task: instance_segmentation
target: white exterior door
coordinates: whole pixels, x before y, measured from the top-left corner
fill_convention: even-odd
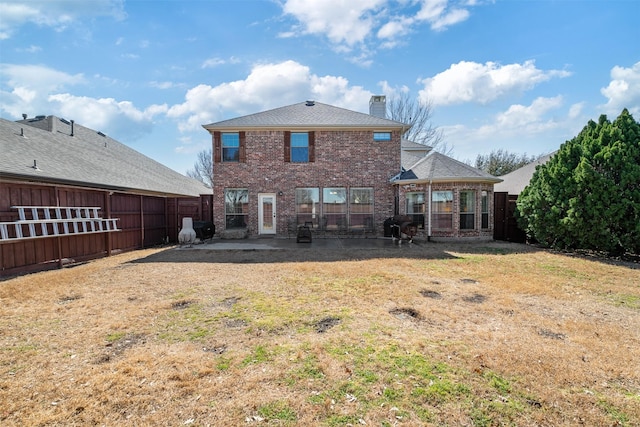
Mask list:
[[[260,234],[276,234],[276,193],[264,193],[258,195],[258,203],[259,201],[258,210],[258,225],[259,223],[258,232]]]

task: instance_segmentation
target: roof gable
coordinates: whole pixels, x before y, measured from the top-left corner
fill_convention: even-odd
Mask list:
[[[496,183],[502,180],[493,176],[476,168],[437,152],[432,151],[409,167],[394,180],[397,183],[413,181],[430,182],[455,182],[462,181],[491,182]]]
[[[212,191],[198,181],[180,174],[121,143],[103,134],[77,124],[73,123],[73,136],[71,136],[71,123],[53,116],[49,116],[36,121],[32,119],[16,122],[0,119],[0,174],[24,179],[72,184],[98,188],[127,191],[137,190],[143,192],[182,196],[197,196]]]
[[[341,108],[317,102],[308,101],[266,111],[205,125],[202,126],[208,130],[242,129],[251,128],[353,128],[408,129],[409,125],[399,122]]]

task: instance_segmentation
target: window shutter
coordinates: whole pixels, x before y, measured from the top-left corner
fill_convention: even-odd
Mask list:
[[[246,162],[246,139],[245,132],[240,130],[239,135],[239,162],[244,163]]]
[[[291,151],[290,147],[291,139],[291,132],[289,131],[285,131],[284,134],[284,162],[291,162]]]
[[[221,134],[219,131],[218,131],[214,131],[213,134],[214,156],[214,162],[219,164],[222,160]]]
[[[308,148],[309,162],[314,162],[315,160],[315,133],[314,131],[310,131],[309,133],[308,131]]]

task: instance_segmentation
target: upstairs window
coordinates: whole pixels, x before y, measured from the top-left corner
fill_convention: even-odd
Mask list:
[[[374,132],[373,135],[373,140],[377,142],[391,141],[391,132]]]
[[[238,133],[222,133],[221,137],[222,139],[222,158],[223,162],[239,162],[240,144],[240,139]]]
[[[238,162],[242,163],[246,162],[245,149],[245,145],[246,135],[244,131],[236,132],[223,132],[215,131],[213,133],[214,151],[214,163],[227,162]]]
[[[309,144],[308,133],[304,132],[299,132],[293,133],[292,131],[291,136],[291,141],[290,145],[291,155],[291,162],[300,163],[307,163],[309,160]]]
[[[315,161],[315,134],[313,131],[307,132],[296,132],[284,131],[284,161],[288,163],[306,163]]]

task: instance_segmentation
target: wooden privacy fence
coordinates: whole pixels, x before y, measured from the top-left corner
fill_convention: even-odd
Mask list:
[[[12,222],[0,222],[0,242],[4,242],[60,236],[122,231],[117,227],[118,218],[101,218],[99,213],[100,207],[71,207],[49,206],[11,206],[18,211],[19,219]]]
[[[150,195],[59,185],[36,184],[8,181],[0,177],[0,278],[61,267],[122,252],[176,242],[182,217],[187,216],[197,220],[210,221],[212,216],[212,195],[208,194],[201,197],[170,197],[154,194]]]

